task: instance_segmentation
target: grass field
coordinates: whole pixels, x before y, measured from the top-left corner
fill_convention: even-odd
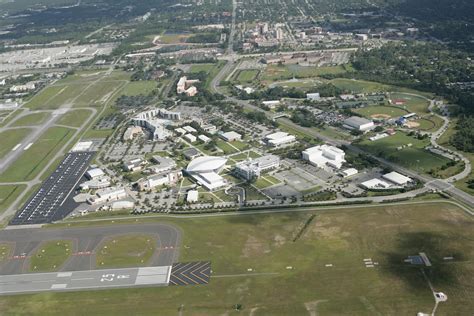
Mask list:
[[[473,296],[474,272],[473,220],[451,204],[431,204],[427,201],[424,205],[367,207],[358,209],[258,215],[244,215],[221,217],[176,219],[166,220],[181,228],[184,232],[179,261],[211,260],[213,274],[210,283],[204,286],[128,289],[6,296],[0,297],[0,305],[5,314],[26,314],[71,315],[80,310],[82,314],[117,315],[148,314],[176,315],[182,305],[183,315],[338,315],[415,315],[419,312],[430,313],[434,305],[433,296],[420,268],[403,263],[405,257],[425,251],[434,265],[424,270],[436,290],[448,294],[448,302],[440,304],[437,315],[470,315],[474,307]],[[370,258],[379,264],[373,268],[365,268],[364,258]],[[442,258],[449,255],[454,256],[454,262],[446,262]],[[232,309],[235,304],[242,304],[240,313]],[[301,231],[313,214],[315,218]]]
[[[83,109],[76,109],[78,110],[73,110],[69,111],[65,114],[57,121],[56,120],[56,124],[74,127],[81,127],[84,122],[91,116],[92,112],[91,110]]]
[[[376,141],[365,140],[357,144],[357,146],[374,154],[386,158],[403,166],[417,171],[426,173],[432,169],[440,167],[451,161],[444,157],[433,154],[423,148],[429,144],[429,140],[419,140],[409,136],[401,132],[397,132],[396,134]],[[411,142],[412,146],[397,151],[397,147],[410,144]]]
[[[216,139],[216,146],[220,148],[226,155],[236,153],[239,151],[233,147],[227,142],[223,141],[225,140],[218,139],[217,141]],[[231,144],[233,144],[232,142]]]
[[[134,234],[130,234],[131,235],[115,236],[105,241],[97,252],[96,257],[96,266],[99,268],[113,267],[115,268],[135,266],[142,266],[147,265],[152,256],[155,251],[157,241],[156,236],[141,234],[140,235]]]
[[[247,69],[243,70],[239,70],[234,77],[235,77],[235,81],[239,82],[240,83],[248,83],[254,81],[257,77],[260,71],[256,69]]]
[[[9,126],[24,126],[26,127],[40,125],[47,120],[50,116],[50,114],[45,112],[38,112],[40,113],[35,113],[29,114],[18,119]]]
[[[341,78],[337,78],[330,81],[333,85],[339,88],[346,90],[353,93],[369,93],[383,91],[393,91],[391,86],[379,83],[360,80],[345,79]]]
[[[394,106],[370,106],[366,107],[354,109],[352,111],[368,118],[377,118],[376,116],[379,114],[384,115],[388,115],[392,118],[397,118],[408,113],[408,111],[399,108]]]
[[[311,66],[289,65],[271,65],[266,67],[264,74],[263,72],[262,80],[267,81],[273,81],[290,79],[295,78],[305,78],[316,77],[327,74],[338,74],[345,73],[347,69],[342,66],[333,66],[323,67]]]
[[[60,127],[53,127],[48,129],[45,133],[8,168],[0,176],[0,182],[6,182],[25,181],[32,180],[48,163],[57,152],[75,132],[71,129]]]
[[[30,271],[35,272],[41,272],[58,271],[70,256],[72,252],[72,240],[52,240],[44,243],[39,247],[35,254],[32,255],[30,259]]]
[[[129,82],[123,89],[121,93],[124,95],[130,96],[134,96],[142,94],[143,95],[147,95],[151,93],[157,86],[157,82],[155,81],[136,81],[132,82]]]
[[[217,62],[219,63],[212,64],[208,63],[196,64],[192,64],[190,70],[191,74],[192,73],[206,72],[208,75],[205,80],[204,85],[207,89],[212,80],[217,74],[220,70],[225,64],[224,62]]]
[[[405,108],[410,112],[414,112],[420,114],[418,115],[428,114],[429,112],[428,108],[429,104],[429,101],[422,97],[404,93],[391,93],[390,96],[391,100],[402,100],[406,102],[398,106]]]
[[[9,256],[11,252],[11,245],[9,244],[4,244],[0,243],[0,264],[6,260]]]
[[[7,130],[0,133],[0,159],[2,158],[24,139],[31,131],[31,129],[27,128],[20,128],[22,129],[17,129]]]
[[[16,199],[26,188],[26,185],[0,185],[0,213],[4,212]]]

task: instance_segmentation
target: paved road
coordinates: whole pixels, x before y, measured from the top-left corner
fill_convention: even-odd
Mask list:
[[[8,229],[0,231],[0,242],[12,244],[12,250],[8,260],[0,265],[0,275],[9,275],[29,272],[30,258],[40,246],[42,242],[50,240],[72,240],[73,244],[72,255],[60,269],[61,272],[70,271],[90,270],[95,269],[95,265],[96,259],[95,255],[101,242],[107,237],[123,234],[135,233],[156,235],[158,241],[156,247],[158,250],[152,258],[150,264],[156,266],[170,265],[177,260],[181,234],[179,230],[174,226],[156,223],[148,223],[144,224],[127,224],[91,227],[63,228],[55,228],[45,229],[28,227],[28,229]]]
[[[171,272],[171,266],[156,266],[154,267],[133,268],[119,269],[110,269],[68,272],[38,273],[32,274],[6,275],[0,276],[0,295],[26,293],[48,291],[56,291],[87,290],[144,286],[168,286]]]

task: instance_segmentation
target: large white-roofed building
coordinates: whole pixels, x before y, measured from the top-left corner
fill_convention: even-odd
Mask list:
[[[337,169],[340,169],[345,161],[345,155],[344,151],[336,147],[328,145],[321,145],[309,148],[302,152],[302,158],[307,161],[316,166],[322,168],[326,166],[330,166]]]
[[[296,142],[296,137],[285,132],[276,132],[265,136],[264,141],[267,145],[275,147],[279,147],[288,145],[293,143]]]
[[[152,134],[153,141],[154,140],[162,141],[172,134],[166,129],[166,126],[171,125],[173,121],[177,121],[181,120],[181,116],[180,112],[176,112],[170,111],[163,109],[154,109],[140,113],[133,118],[132,121],[135,125],[148,129]]]
[[[267,155],[249,161],[245,161],[237,163],[235,167],[235,173],[239,176],[247,180],[249,180],[255,177],[257,178],[260,177],[261,173],[270,170],[280,167],[280,158],[275,155]]]
[[[361,117],[355,116],[353,116],[343,121],[343,127],[344,127],[351,130],[363,131],[361,132],[367,131],[375,127],[374,122],[370,120]]]
[[[222,157],[206,156],[202,156],[204,157],[199,157],[192,160],[187,167],[186,172],[194,179],[200,184],[210,191],[218,189],[224,187],[227,183],[225,179],[218,174],[224,167],[228,159]]]
[[[412,180],[412,179],[401,174],[397,172],[394,171],[383,175],[382,178],[391,182],[397,185],[402,186],[403,186],[413,181]]]

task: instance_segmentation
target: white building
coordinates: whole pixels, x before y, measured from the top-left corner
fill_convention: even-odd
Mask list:
[[[134,207],[134,202],[130,201],[116,201],[111,204],[111,209],[114,210],[132,210]]]
[[[196,95],[198,91],[196,87],[192,85],[200,81],[198,80],[188,80],[186,76],[182,76],[178,81],[176,90],[177,94],[185,94],[188,96],[192,96]]]
[[[88,181],[82,182],[79,186],[81,190],[94,190],[106,188],[111,186],[111,182],[109,177],[107,176],[103,176],[98,178],[92,179]]]
[[[156,156],[153,156],[151,160],[155,165],[150,166],[148,169],[152,171],[154,173],[160,173],[171,170],[176,167],[176,162],[172,159],[167,157],[163,157],[155,155]]]
[[[270,170],[280,167],[280,157],[273,155],[267,155],[248,161],[239,162],[235,166],[235,173],[239,176],[247,180],[249,180],[255,177],[257,178],[260,177],[261,173]]]
[[[98,204],[122,199],[128,196],[124,188],[114,187],[110,187],[112,188],[109,188],[98,190],[94,196],[88,199],[88,203],[91,204]]]
[[[238,133],[234,131],[230,131],[230,132],[223,133],[220,135],[222,139],[223,139],[228,142],[237,141],[237,140],[241,140],[242,137],[243,136]]]
[[[166,185],[174,185],[182,178],[182,174],[181,171],[174,171],[170,172],[154,175],[147,178],[139,181],[138,184],[138,189],[141,191],[145,191],[150,190],[159,186]]]
[[[186,132],[191,133],[196,133],[197,131],[196,129],[192,127],[187,125],[188,126],[185,126],[181,129],[184,129]]]
[[[413,181],[412,180],[412,179],[394,171],[383,175],[382,178],[391,182],[395,184],[400,186],[404,186]]]
[[[212,134],[215,134],[217,132],[217,128],[216,126],[211,124],[206,124],[208,125],[203,125],[202,128],[205,132]]]
[[[228,159],[222,157],[204,156],[203,157],[199,157],[192,160],[187,167],[186,172],[192,177],[201,185],[210,191],[224,187],[227,183],[225,179],[218,174],[224,167]]]
[[[363,188],[377,190],[382,190],[391,188],[391,184],[388,183],[380,179],[375,178],[367,181],[363,182],[360,184]]]
[[[364,132],[374,128],[374,122],[370,120],[360,117],[356,116],[352,116],[344,121],[343,123],[343,127],[344,127],[351,130],[356,130]]]
[[[199,192],[196,190],[191,190],[187,192],[186,201],[189,203],[193,203],[198,202],[199,196]]]
[[[349,168],[341,171],[341,175],[346,178],[349,177],[350,177],[357,174],[358,172],[358,170],[354,168]]]
[[[192,143],[196,142],[197,139],[196,136],[195,136],[191,134],[188,134],[184,135],[184,138],[188,141]]]
[[[30,82],[23,85],[15,85],[11,87],[10,87],[9,91],[12,92],[24,92],[32,90],[34,90],[36,87],[35,83],[31,82]]]
[[[306,96],[307,99],[310,100],[320,100],[320,93],[307,93]]]
[[[337,169],[340,169],[345,161],[345,155],[344,151],[336,147],[328,145],[320,145],[313,147],[309,148],[302,152],[302,156],[304,160],[309,161],[313,165],[322,168],[326,166],[330,166]]]
[[[171,125],[173,121],[177,121],[181,120],[181,116],[180,112],[174,112],[163,109],[155,109],[140,113],[131,120],[135,125],[146,128],[152,133],[153,140],[164,141],[170,134],[166,127],[166,126]]]
[[[209,143],[211,140],[211,138],[210,138],[205,135],[202,134],[198,136],[198,139],[205,143]]]
[[[136,158],[124,162],[123,164],[123,168],[127,171],[132,172],[140,171],[146,163],[140,158]]]
[[[85,175],[87,179],[88,178],[90,180],[105,176],[105,174],[102,169],[98,168],[95,168],[88,170]]]
[[[182,135],[186,134],[186,130],[185,130],[182,128],[177,128],[174,130],[178,135]]]
[[[278,100],[271,100],[269,101],[263,101],[262,104],[267,107],[271,109],[273,109],[277,107],[281,102]]]
[[[268,145],[270,146],[277,147],[285,146],[293,143],[296,142],[296,137],[285,132],[275,132],[277,133],[273,133],[266,136],[265,137],[263,141]]]

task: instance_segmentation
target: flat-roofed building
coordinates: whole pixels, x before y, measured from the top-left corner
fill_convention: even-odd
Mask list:
[[[126,171],[133,172],[139,171],[143,169],[143,166],[147,163],[141,158],[134,158],[123,163],[123,167]]]
[[[149,169],[153,172],[155,173],[159,173],[171,170],[175,168],[176,166],[176,162],[172,159],[168,157],[163,157],[156,155],[154,155],[151,160],[154,164],[147,169]]]
[[[198,136],[198,139],[203,142],[205,143],[209,143],[211,140],[211,138],[210,138],[205,135],[202,134]]]
[[[275,155],[267,155],[248,161],[239,162],[235,166],[235,173],[239,176],[247,180],[260,177],[262,172],[265,172],[274,169],[278,168],[280,165],[280,158]]]
[[[88,178],[90,180],[101,177],[105,176],[105,174],[102,169],[98,168],[94,168],[89,170],[88,170],[85,175],[87,179]]]
[[[185,139],[190,142],[192,143],[196,142],[197,139],[196,136],[195,136],[191,134],[186,134],[185,136],[184,134],[184,139]]]
[[[322,168],[326,166],[330,166],[337,169],[340,169],[345,161],[345,155],[344,151],[336,147],[328,145],[320,145],[309,148],[302,152],[302,158],[307,161],[316,166]]]
[[[91,204],[98,204],[105,203],[110,201],[119,200],[124,198],[128,196],[124,188],[115,187],[111,187],[109,188],[97,190],[96,194],[92,197],[88,199],[88,203]]]
[[[189,203],[194,203],[198,202],[199,198],[199,192],[196,190],[189,190],[187,193],[186,197],[186,201]]]
[[[341,175],[346,178],[349,177],[350,177],[357,174],[358,172],[358,170],[354,168],[349,168],[341,171]]]
[[[369,130],[375,127],[374,122],[370,120],[361,117],[355,116],[353,116],[349,118],[345,120],[344,119],[343,125],[346,129],[355,130],[364,132]]]
[[[404,186],[413,181],[412,180],[412,179],[401,174],[397,172],[394,171],[383,175],[382,174],[382,178],[391,182],[395,184],[400,186]]]
[[[391,184],[387,183],[387,182],[377,178],[374,178],[361,183],[360,186],[367,189],[378,190],[390,189],[392,186]]]
[[[182,177],[181,171],[170,171],[172,172],[167,172],[151,176],[145,179],[140,180],[138,183],[138,189],[141,191],[145,191],[150,190],[159,186],[166,185],[175,185]]]
[[[296,142],[296,137],[285,132],[277,132],[265,136],[264,141],[267,145],[275,147],[279,147],[286,146],[292,144]]]
[[[186,159],[191,160],[192,160],[202,155],[196,148],[188,148],[183,151],[183,155],[184,155]]]
[[[242,136],[242,135],[234,131],[231,131],[223,133],[220,135],[222,139],[229,142],[241,140]]]

